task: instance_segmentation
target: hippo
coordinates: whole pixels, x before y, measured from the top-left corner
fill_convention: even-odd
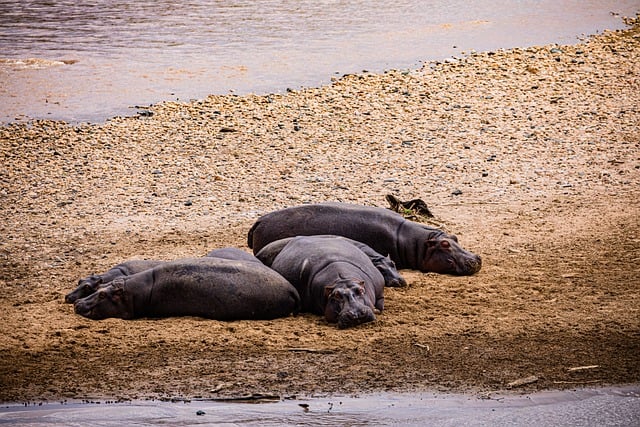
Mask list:
[[[203,257],[162,263],[157,266],[132,275],[116,279],[87,297],[75,300],[74,309],[77,314],[95,320],[110,318],[132,319],[141,318],[159,318],[179,316],[194,316],[219,320],[262,319],[272,319],[296,314],[300,307],[300,298],[295,288],[278,273],[260,263],[209,257]]]
[[[129,260],[113,267],[105,273],[99,274],[95,274],[79,280],[76,288],[65,296],[65,302],[72,303],[95,292],[99,287],[116,279],[134,274],[157,266],[168,261],[152,260]],[[209,252],[206,256],[227,259],[260,262],[255,256],[239,248],[228,247],[215,249]]]
[[[385,287],[403,287],[407,285],[406,281],[398,272],[393,261],[388,256],[383,256],[365,244],[345,237],[332,235],[317,235],[316,238],[327,239],[338,239],[346,241],[350,243],[367,255],[375,267],[379,270],[383,277],[385,282]],[[268,245],[268,251],[263,248],[260,252],[260,259],[264,264],[270,266],[275,258],[285,245],[291,241],[294,237],[289,237],[272,242]]]
[[[343,236],[364,243],[380,254],[389,256],[395,263],[398,269],[413,269],[425,272],[459,275],[473,275],[481,269],[481,257],[460,247],[456,236],[435,228],[413,222],[388,209],[337,202],[294,206],[263,215],[255,222],[248,233],[248,245],[257,254],[265,245],[283,238],[301,235],[311,235],[330,234]]]
[[[380,312],[384,309],[384,278],[368,257],[358,248],[345,239],[329,239],[316,236],[299,236],[287,240],[283,245],[280,241],[272,242],[261,249],[256,256],[294,285],[300,295],[301,311],[322,315],[330,323],[336,323],[339,328],[346,328],[376,320],[375,311]]]

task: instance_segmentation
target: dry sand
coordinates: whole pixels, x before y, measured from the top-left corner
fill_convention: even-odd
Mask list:
[[[324,87],[266,96],[214,96],[188,104],[168,102],[151,107],[152,117],[115,118],[100,126],[43,121],[0,128],[0,212],[0,401],[82,398],[218,397],[262,393],[280,395],[419,390],[487,392],[509,388],[525,390],[631,383],[640,382],[640,26],[636,19],[629,30],[601,34],[576,45],[535,47],[467,55],[454,61],[425,64],[423,69],[346,76]],[[385,206],[384,195],[425,199],[436,215],[438,225],[458,235],[463,246],[483,256],[483,270],[470,278],[403,271],[409,287],[385,290],[385,310],[375,323],[340,331],[313,314],[269,321],[220,322],[195,318],[91,321],[76,315],[63,298],[79,278],[132,258],[170,259],[204,254],[212,248],[228,246],[246,247],[246,231],[261,213],[296,204],[334,200]]]

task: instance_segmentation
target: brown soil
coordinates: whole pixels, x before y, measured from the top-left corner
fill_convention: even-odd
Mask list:
[[[0,214],[0,401],[79,398],[213,397],[265,393],[281,395],[380,391],[429,390],[488,392],[512,387],[522,390],[640,382],[640,72],[640,33],[637,22],[628,31],[602,34],[576,46],[550,46],[472,54],[452,63],[425,65],[424,69],[346,76],[325,87],[267,96],[215,96],[188,104],[167,103],[152,107],[152,117],[116,118],[98,126],[44,121],[0,128]],[[132,258],[170,259],[205,254],[209,249],[226,246],[246,247],[246,231],[262,212],[311,201],[339,200],[386,207],[385,194],[424,199],[435,214],[437,224],[458,235],[463,246],[483,256],[483,270],[471,277],[458,277],[403,271],[409,287],[385,290],[385,309],[376,322],[341,331],[313,314],[268,321],[221,322],[194,318],[90,321],[75,314],[63,298],[79,278]]]

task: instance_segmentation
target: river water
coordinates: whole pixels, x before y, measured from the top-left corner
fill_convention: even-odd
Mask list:
[[[380,72],[386,69],[419,68],[424,61],[441,59],[473,49],[478,51],[553,43],[576,43],[579,37],[607,29],[624,28],[621,16],[633,16],[640,8],[640,0],[494,0],[490,1],[436,0],[427,1],[255,0],[218,1],[204,0],[60,0],[0,0],[0,123],[40,118],[100,122],[115,115],[135,115],[135,107],[166,100],[186,100],[203,98],[209,94],[244,93],[263,94],[326,84],[334,76],[366,70]]]
[[[190,426],[205,425],[228,426],[281,426],[285,425],[308,426],[425,426],[455,427],[468,426],[536,426],[540,427],[577,426],[640,426],[640,385],[614,388],[582,389],[571,391],[549,391],[530,394],[492,394],[483,398],[467,395],[420,393],[405,394],[389,393],[352,397],[322,397],[279,401],[271,403],[240,403],[201,401],[179,402],[141,401],[113,404],[97,403],[53,403],[21,405],[7,405],[0,408],[0,424],[14,424],[24,426],[74,426],[171,425]]]

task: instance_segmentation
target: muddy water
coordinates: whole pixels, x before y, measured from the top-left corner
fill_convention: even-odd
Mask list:
[[[275,403],[238,403],[201,401],[179,402],[143,401],[114,404],[79,403],[8,406],[0,407],[0,424],[13,423],[25,426],[61,425],[70,426],[173,425],[189,426],[202,425],[253,426],[307,425],[346,426],[392,425],[415,426],[433,425],[444,426],[493,426],[516,425],[555,426],[640,426],[640,385],[615,388],[585,389],[570,391],[551,391],[532,394],[491,394],[483,397],[426,393],[420,394],[377,394],[354,397],[330,397],[282,400]]]
[[[114,115],[134,115],[136,106],[167,100],[202,98],[209,94],[282,92],[287,89],[325,84],[335,75],[369,70],[378,72],[391,68],[419,67],[421,62],[460,54],[471,49],[484,50],[551,43],[574,43],[580,35],[623,27],[621,16],[633,16],[640,7],[638,0],[501,0],[468,2],[460,0],[413,1],[409,0],[379,1],[260,1],[150,0],[89,2],[85,1],[0,0],[0,123],[37,118],[64,119],[70,121],[102,121]]]

